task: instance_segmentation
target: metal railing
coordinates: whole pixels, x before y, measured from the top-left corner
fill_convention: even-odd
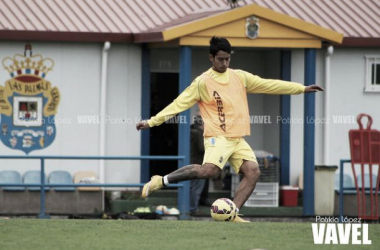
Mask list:
[[[356,190],[356,188],[345,188],[343,184],[344,182],[344,163],[351,163],[351,160],[349,159],[341,159],[340,162],[340,171],[339,176],[340,174],[339,183],[339,222],[343,222],[344,206],[344,191],[347,190]]]
[[[0,183],[0,187],[40,187],[40,213],[37,218],[50,218],[45,212],[46,211],[45,204],[45,187],[143,187],[145,183],[127,184],[125,183],[111,184],[49,184],[45,183],[45,160],[178,160],[181,164],[185,158],[185,156],[0,156],[0,159],[8,159],[31,160],[40,160],[41,184],[16,184]],[[190,209],[179,202],[181,201],[178,198],[178,208],[180,211],[180,219],[188,218],[186,212]],[[178,187],[179,196],[188,197],[189,195],[184,192],[184,184],[171,184],[167,187]]]

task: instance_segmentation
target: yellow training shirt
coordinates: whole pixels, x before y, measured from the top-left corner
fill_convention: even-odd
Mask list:
[[[179,113],[190,108],[198,102],[200,108],[201,114],[205,124],[205,129],[204,136],[216,136],[220,135],[228,137],[238,137],[250,135],[249,113],[246,93],[285,94],[299,94],[304,92],[305,86],[298,83],[278,80],[264,79],[250,73],[240,70],[235,70],[229,69],[223,73],[216,72],[211,68],[198,77],[170,104],[155,116],[148,120],[149,127],[157,126]]]

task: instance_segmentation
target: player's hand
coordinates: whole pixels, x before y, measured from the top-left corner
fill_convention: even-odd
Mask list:
[[[150,128],[150,127],[147,121],[145,120],[144,120],[140,121],[140,122],[136,124],[136,128],[138,131],[142,129],[146,129]]]
[[[321,91],[323,91],[325,90],[321,87],[317,85],[310,85],[306,87],[304,93],[309,93]]]

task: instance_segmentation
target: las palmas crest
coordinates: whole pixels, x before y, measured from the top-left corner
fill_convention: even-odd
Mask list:
[[[5,86],[0,86],[0,121],[1,131],[0,136],[3,144],[12,149],[22,150],[27,154],[32,151],[46,148],[54,141],[56,134],[55,118],[60,100],[60,94],[57,87],[52,87],[50,82],[44,79],[49,71],[51,71],[54,65],[54,61],[49,58],[44,58],[38,54],[27,57],[25,52],[25,56],[17,53],[13,58],[9,57],[4,58],[2,62],[4,69],[8,71],[11,78],[5,82]]]
[[[257,17],[253,16],[246,18],[246,36],[251,39],[256,39],[259,35],[259,20]]]

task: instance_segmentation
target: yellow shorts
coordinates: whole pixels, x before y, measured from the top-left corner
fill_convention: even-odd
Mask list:
[[[256,157],[252,149],[246,141],[242,138],[227,138],[223,136],[218,136],[214,137],[210,137],[204,138],[205,153],[204,157],[203,164],[207,163],[211,163],[217,166],[222,169],[228,160],[231,165],[237,174],[244,160],[252,161],[257,163]]]

